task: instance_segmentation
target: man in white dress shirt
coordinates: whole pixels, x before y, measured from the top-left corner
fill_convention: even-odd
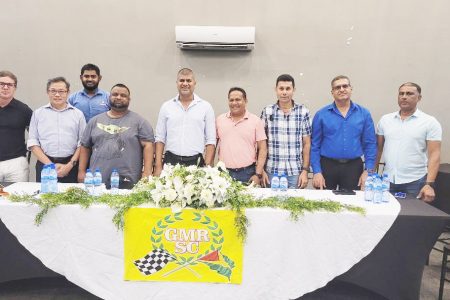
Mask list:
[[[216,138],[215,118],[213,109],[210,103],[202,99],[194,93],[196,83],[194,74],[192,70],[187,68],[182,68],[177,75],[177,81],[178,95],[172,99],[165,102],[162,106],[159,113],[155,136],[156,146],[156,154],[154,175],[159,176],[165,164],[200,165],[198,166],[212,165],[214,157]]]
[[[438,121],[433,117],[419,110],[416,106],[422,97],[421,92],[421,87],[415,83],[408,82],[403,84],[399,87],[398,98],[398,103],[400,110],[383,116],[377,126],[378,147],[377,164],[380,160],[382,153],[384,152],[385,167],[384,172],[388,174],[391,182],[390,189],[391,193],[400,192],[404,192],[410,195],[421,199],[428,203],[435,199],[434,182],[439,169],[442,134],[442,128]]]

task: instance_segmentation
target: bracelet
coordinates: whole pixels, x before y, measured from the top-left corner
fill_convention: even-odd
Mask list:
[[[310,168],[308,167],[302,167],[302,170],[305,171],[309,172],[310,170]]]

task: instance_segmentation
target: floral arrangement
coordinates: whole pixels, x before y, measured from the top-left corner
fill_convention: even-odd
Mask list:
[[[166,165],[158,178],[150,176],[147,180],[142,180],[134,187],[133,192],[150,191],[150,197],[157,207],[171,207],[175,213],[186,207],[207,208],[221,207],[225,205],[231,193],[236,188],[230,188],[234,185],[241,185],[239,182],[233,181],[222,162],[219,162],[216,167],[207,166],[202,168],[196,166]]]
[[[124,215],[130,208],[145,204],[151,204],[157,207],[171,207],[175,213],[186,207],[202,209],[225,207],[236,212],[235,222],[239,236],[245,239],[249,223],[244,211],[245,208],[271,207],[290,211],[292,220],[296,220],[307,211],[312,212],[320,210],[334,212],[346,210],[364,214],[365,210],[360,207],[327,200],[309,200],[302,197],[284,197],[280,200],[277,196],[260,199],[256,199],[251,192],[252,186],[248,187],[239,182],[232,179],[223,163],[219,162],[215,167],[179,166],[165,165],[163,170],[159,177],[150,177],[141,179],[130,192],[113,195],[108,193],[98,196],[92,196],[83,189],[75,187],[70,188],[63,193],[53,194],[44,194],[37,197],[33,195],[9,195],[8,200],[15,202],[27,202],[39,206],[40,210],[36,216],[35,221],[37,225],[41,224],[45,215],[53,208],[63,204],[78,204],[87,209],[92,203],[104,203],[116,211],[112,222],[119,228],[123,228]]]

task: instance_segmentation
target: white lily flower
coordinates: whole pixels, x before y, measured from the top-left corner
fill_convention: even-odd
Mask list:
[[[177,197],[178,196],[177,192],[173,189],[166,189],[165,191],[164,189],[163,195],[164,193],[164,197],[167,201],[171,202],[174,201]]]

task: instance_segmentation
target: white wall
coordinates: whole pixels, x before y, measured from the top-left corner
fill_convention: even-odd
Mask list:
[[[89,62],[99,65],[103,74],[102,88],[108,89],[118,81],[130,85],[132,96],[131,109],[144,115],[154,127],[161,103],[176,94],[175,79],[179,67],[190,67],[197,73],[197,94],[213,103],[217,115],[227,110],[227,91],[232,86],[242,86],[248,91],[250,110],[258,115],[264,106],[275,101],[274,85],[276,77],[282,73],[290,73],[295,77],[297,86],[296,101],[306,103],[312,113],[331,101],[330,81],[335,75],[346,74],[351,78],[354,89],[353,100],[367,107],[372,113],[375,123],[384,114],[397,109],[396,96],[398,86],[405,81],[412,81],[421,85],[423,90],[422,110],[437,117],[443,127],[442,162],[450,162],[449,146],[450,126],[447,116],[450,106],[450,90],[447,86],[450,63],[450,1],[389,0],[337,0],[224,1],[155,1],[81,0],[73,1],[51,0],[16,0],[1,2],[0,69],[12,70],[20,79],[16,96],[34,109],[46,103],[45,85],[48,78],[63,75],[72,83],[72,91],[80,89],[79,72],[82,65]],[[215,25],[256,26],[256,49],[249,53],[199,52],[186,52],[175,48],[175,25]]]

